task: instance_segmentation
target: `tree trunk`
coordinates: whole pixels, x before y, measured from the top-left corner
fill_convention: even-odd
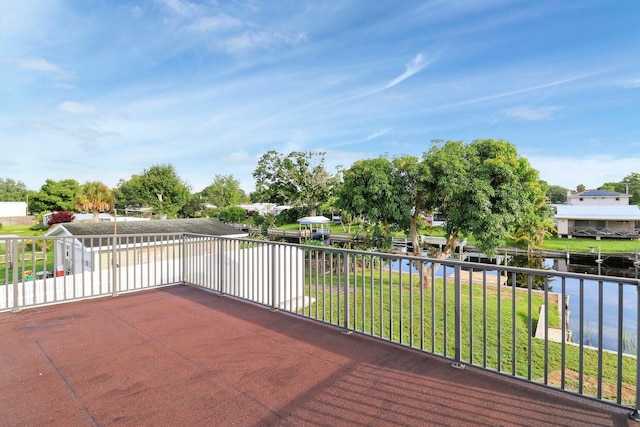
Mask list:
[[[436,261],[432,261],[427,267],[426,263],[422,263],[422,275],[423,287],[427,288],[433,285],[432,278],[434,276],[434,272],[439,268],[441,264]],[[450,257],[455,246],[457,239],[457,232],[449,236],[447,240],[446,244],[442,251],[433,257],[437,260],[444,260]]]
[[[418,209],[414,209],[414,214],[410,218],[410,236],[412,241],[413,253],[414,256],[422,256],[421,246],[420,245],[420,241],[417,224],[418,218],[419,218]]]

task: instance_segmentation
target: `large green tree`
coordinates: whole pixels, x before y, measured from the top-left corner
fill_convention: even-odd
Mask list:
[[[216,175],[212,183],[203,189],[200,193],[202,201],[213,204],[220,209],[228,206],[235,206],[245,202],[248,200],[246,193],[240,187],[240,182],[231,175]]]
[[[566,203],[567,199],[567,195],[570,190],[567,188],[557,185],[549,185],[547,192],[547,197],[550,202],[556,204]]]
[[[22,181],[15,181],[9,178],[0,178],[0,201],[27,201],[29,192],[25,185]]]
[[[74,198],[74,203],[77,210],[81,212],[93,212],[93,221],[98,223],[99,213],[112,211],[115,206],[115,199],[113,194],[107,185],[99,181],[90,181],[92,182],[87,182],[81,186],[79,191]]]
[[[29,211],[35,214],[57,211],[73,211],[75,207],[74,199],[80,188],[79,183],[73,179],[68,179],[57,181],[51,179],[47,179],[38,192],[31,193],[29,200]]]
[[[440,256],[444,258],[450,255],[458,239],[471,235],[475,238],[476,246],[483,252],[490,256],[496,255],[497,248],[523,224],[542,215],[541,200],[545,200],[546,186],[540,179],[538,171],[531,166],[527,159],[520,156],[513,144],[502,140],[480,139],[468,144],[457,141],[437,142],[423,157],[424,164],[429,173],[425,175],[424,189],[425,209],[432,210],[437,209],[448,219],[445,226],[447,242]]]
[[[306,207],[310,215],[315,215],[317,207],[326,202],[331,194],[331,187],[335,178],[329,175],[324,166],[324,152],[292,152],[287,155],[271,150],[263,155],[258,163],[258,167],[254,170],[253,175],[256,181],[255,190],[251,195],[251,201],[256,202],[269,202],[283,205],[302,206]]]
[[[393,161],[383,156],[376,158],[357,161],[343,173],[343,181],[338,194],[336,206],[354,216],[361,217],[373,225],[382,227],[383,236],[389,241],[391,226],[405,227],[409,222],[411,216],[412,198],[413,194],[409,177],[403,176],[399,167],[401,162],[416,164],[418,159],[413,160],[407,157]],[[381,246],[378,241],[377,247]]]
[[[127,181],[120,181],[115,195],[118,198],[122,197],[123,202],[118,204],[119,209],[126,206],[144,206],[153,208],[154,212],[163,216],[175,217],[185,204],[189,201],[190,195],[189,187],[180,178],[177,174],[174,167],[169,164],[158,164],[144,170],[142,174],[138,175],[134,175]]]
[[[628,192],[630,196],[629,204],[640,204],[640,173],[631,173],[624,177],[621,181],[617,182],[608,182],[603,184],[599,189],[607,189],[625,194]]]

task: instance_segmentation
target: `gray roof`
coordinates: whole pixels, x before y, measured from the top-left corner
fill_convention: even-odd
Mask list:
[[[247,236],[243,232],[214,219],[204,218],[202,219],[176,219],[122,222],[117,222],[117,235],[136,235],[125,240],[132,242],[138,242],[157,241],[176,238],[174,236],[186,233],[215,236]],[[76,237],[85,236],[112,236],[114,232],[114,222],[76,222],[59,224],[55,229],[49,231],[47,235],[60,235],[69,234]],[[110,237],[99,239],[82,239],[84,245],[89,247],[104,246],[109,244]],[[159,236],[148,236],[153,234]],[[121,238],[119,243],[123,243]]]
[[[598,220],[632,220],[636,221],[640,220],[640,207],[636,205],[558,205],[555,217],[559,219]]]

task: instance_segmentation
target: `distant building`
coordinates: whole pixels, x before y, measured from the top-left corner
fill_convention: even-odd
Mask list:
[[[18,201],[20,202],[0,202],[0,218],[11,217],[26,217],[28,214],[28,206],[26,202]]]
[[[599,239],[603,237],[616,238],[630,238],[635,239],[640,238],[640,208],[636,205],[629,205],[630,195],[606,190],[590,190],[575,194],[568,194],[567,205],[557,205],[555,217],[558,237],[595,237]]]
[[[570,192],[567,195],[567,205],[604,205],[608,206],[619,205],[629,205],[630,195],[606,190],[590,190],[574,194]]]

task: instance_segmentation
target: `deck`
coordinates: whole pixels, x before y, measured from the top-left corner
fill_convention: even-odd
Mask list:
[[[16,313],[0,313],[0,425],[147,426],[171,425],[308,426],[423,425],[596,426],[636,425],[623,409],[470,367],[460,370],[450,367],[449,361],[357,334],[345,335],[339,329],[188,286],[174,286],[128,294],[26,310]]]

